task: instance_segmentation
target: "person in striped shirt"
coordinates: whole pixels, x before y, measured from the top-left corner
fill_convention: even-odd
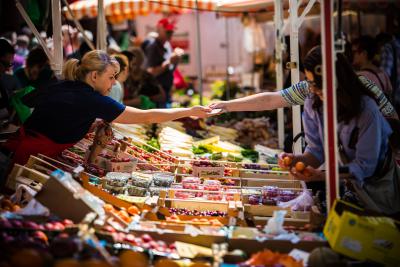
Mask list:
[[[224,112],[251,111],[271,110],[296,105],[304,105],[305,99],[312,94],[310,90],[310,87],[307,81],[302,81],[285,89],[273,92],[264,92],[241,98],[228,101],[222,101],[214,103],[209,106],[213,109],[220,109]],[[360,80],[377,104],[383,116],[387,118],[399,118],[394,108],[380,88],[367,78],[363,76],[358,76]]]

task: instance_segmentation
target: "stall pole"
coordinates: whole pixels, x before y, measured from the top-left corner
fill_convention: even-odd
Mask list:
[[[53,57],[52,68],[57,78],[61,78],[62,69],[63,65],[63,52],[62,41],[61,18],[61,5],[60,0],[52,0],[52,14],[53,36]]]
[[[107,33],[105,16],[104,9],[104,0],[98,0],[98,5],[97,30],[97,38],[96,47],[97,49],[105,51],[107,47],[106,36],[107,38]]]
[[[297,83],[300,81],[299,66],[299,41],[298,34],[300,26],[298,22],[298,0],[289,0],[289,9],[290,17],[289,15],[290,23],[290,58],[291,64],[290,62],[291,74],[291,81],[292,85]],[[292,117],[293,127],[293,137],[297,136],[301,131],[301,110],[299,105],[297,105],[292,107],[292,111],[293,113]],[[302,147],[301,142],[296,142],[294,145],[294,149],[293,153],[298,154],[302,153]]]
[[[292,85],[297,83],[300,81],[299,64],[299,29],[304,20],[305,17],[309,12],[316,1],[317,0],[310,0],[307,4],[305,8],[300,17],[298,15],[298,8],[303,0],[289,0],[289,9],[290,17],[289,15],[290,27],[290,57],[291,79]],[[299,105],[292,107],[293,117],[292,115],[293,127],[293,137],[297,136],[301,131],[301,110]],[[294,145],[294,149],[293,153],[299,154],[302,153],[302,142],[298,142]]]
[[[18,0],[16,0],[16,6],[24,20],[27,24],[30,29],[36,38],[46,54],[49,60],[51,65],[54,60],[53,55],[49,49],[48,48],[46,42],[40,35],[40,34],[31,20],[26,12],[24,8]]]
[[[284,49],[283,44],[283,31],[282,33],[283,27],[283,8],[281,0],[275,0],[275,12],[274,16],[275,30],[275,56],[276,78],[276,88],[279,90],[283,88],[283,74],[282,57],[282,53]],[[283,149],[284,145],[284,108],[279,108],[277,112],[278,128],[278,134],[279,148]]]
[[[195,3],[196,9],[195,14],[196,12],[196,24],[197,44],[197,62],[199,85],[199,91],[200,101],[200,105],[203,105],[203,82],[202,63],[201,45],[201,41],[200,22],[199,12],[200,12],[198,8],[198,1],[196,0]]]
[[[229,22],[227,16],[225,19],[225,32],[226,46],[225,44],[226,51],[225,56],[226,54],[226,88],[226,96],[227,100],[230,100],[230,83],[229,64],[230,66],[229,58],[230,54],[229,47],[230,47],[229,40]]]
[[[325,0],[321,2],[321,15],[322,51],[323,75],[324,121],[324,136],[325,156],[327,199],[327,205],[328,209],[331,207],[335,199],[339,197],[339,182],[337,158],[337,131],[336,100],[335,69],[335,65],[333,19],[333,0]]]

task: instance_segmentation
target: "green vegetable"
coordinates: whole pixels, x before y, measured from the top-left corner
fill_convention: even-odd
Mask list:
[[[160,149],[160,145],[158,141],[158,139],[157,139],[153,137],[154,138],[151,138],[148,142],[147,140],[147,144],[153,147],[153,148]],[[155,150],[148,146],[143,145],[145,146],[141,147],[148,152],[154,152]]]
[[[193,146],[192,148],[192,152],[197,155],[202,154],[208,153],[212,153],[212,151],[205,147],[206,146],[201,145],[197,147]]]
[[[249,159],[253,162],[257,162],[259,158],[259,156],[258,152],[252,149],[245,149],[241,151],[241,155],[244,157]]]
[[[222,158],[222,153],[220,152],[218,153],[214,153],[212,154],[210,159],[213,160],[221,160]]]

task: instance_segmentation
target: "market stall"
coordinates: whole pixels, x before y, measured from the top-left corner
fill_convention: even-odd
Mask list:
[[[149,125],[100,124],[72,147],[65,149],[59,156],[31,155],[26,165],[14,164],[5,185],[13,194],[0,196],[0,252],[0,265],[11,266],[127,266],[143,267],[147,266],[168,267],[176,266],[201,267],[231,264],[238,266],[320,266],[328,261],[336,267],[356,263],[399,266],[400,231],[398,222],[387,216],[372,216],[362,209],[338,199],[337,127],[334,59],[335,52],[332,11],[334,1],[321,1],[322,18],[323,80],[324,100],[326,178],[328,211],[324,214],[321,201],[304,183],[294,179],[288,169],[293,164],[290,157],[283,158],[281,165],[277,165],[277,155],[282,151],[269,147],[277,143],[267,118],[244,119],[227,125],[209,125],[200,120],[185,120]],[[314,1],[309,1],[302,16],[297,16],[298,1],[290,1],[292,42],[297,42],[298,27]],[[282,46],[283,10],[281,1],[275,1],[277,61],[281,59]],[[298,82],[298,49],[292,47],[292,83]],[[293,165],[295,170],[306,175],[304,162],[300,161]],[[282,64],[277,64],[277,85],[282,84]],[[105,22],[101,7],[99,23]]]

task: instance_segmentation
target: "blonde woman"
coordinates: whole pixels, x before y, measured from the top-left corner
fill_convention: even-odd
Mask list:
[[[9,140],[3,148],[14,153],[13,163],[25,164],[30,155],[43,154],[53,157],[83,138],[97,117],[108,122],[113,122],[129,124],[140,123],[157,123],[176,119],[188,116],[194,116],[202,118],[209,116],[210,108],[198,106],[190,108],[164,109],[142,110],[120,104],[107,96],[115,82],[115,77],[119,72],[119,65],[116,59],[101,51],[96,50],[85,54],[81,61],[74,59],[67,61],[63,70],[63,80],[42,91],[33,101],[34,111],[21,129],[18,136]]]

